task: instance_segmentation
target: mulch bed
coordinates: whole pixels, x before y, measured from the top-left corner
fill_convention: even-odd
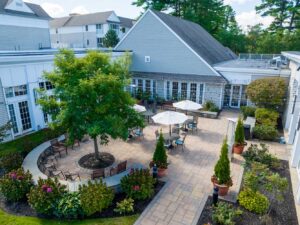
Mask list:
[[[113,155],[109,153],[105,152],[101,152],[100,155],[100,160],[97,159],[94,153],[91,153],[86,155],[81,158],[80,158],[78,162],[81,167],[89,169],[99,169],[108,167],[112,165],[115,161],[115,159]]]
[[[10,214],[21,216],[29,216],[43,218],[48,218],[44,216],[43,215],[39,215],[28,205],[27,201],[16,203],[12,203],[6,202],[4,198],[0,196],[0,208],[6,212]],[[121,201],[127,197],[124,193],[116,193],[115,197],[111,206],[105,210],[100,213],[97,213],[91,216],[87,217],[88,218],[109,218],[122,216],[118,213],[114,212],[114,210],[116,207],[116,203]],[[155,184],[155,192],[152,198],[151,199],[135,201],[134,204],[134,211],[133,213],[125,214],[127,215],[131,215],[138,214],[142,213],[155,196],[156,196],[163,187],[165,184],[165,182],[159,181]]]
[[[298,225],[297,215],[295,207],[294,197],[293,194],[288,161],[281,160],[281,168],[271,171],[279,173],[282,177],[286,177],[288,181],[289,185],[287,192],[284,195],[284,201],[278,204],[274,204],[270,213],[271,222],[266,224],[275,225]],[[244,212],[236,221],[236,225],[258,225],[262,224],[262,217],[249,211],[239,206],[238,202],[234,204],[230,203],[235,208],[239,208]],[[204,208],[197,224],[199,225],[203,225],[208,223],[213,224],[212,219],[212,198],[210,195]]]

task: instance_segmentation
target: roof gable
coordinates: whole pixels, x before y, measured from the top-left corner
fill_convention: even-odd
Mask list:
[[[235,59],[236,55],[229,49],[225,47],[221,44],[204,29],[199,25],[195,23],[185,20],[160,12],[154,10],[150,10],[175,33],[188,45],[200,56],[209,64],[211,65],[225,61]]]
[[[29,17],[33,18],[49,20],[51,18],[40,5],[24,2],[21,0],[0,0],[0,14],[12,15],[19,16]]]

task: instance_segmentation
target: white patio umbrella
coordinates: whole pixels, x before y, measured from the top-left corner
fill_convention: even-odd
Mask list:
[[[192,101],[188,100],[183,100],[185,101],[182,101],[174,103],[173,104],[174,107],[177,108],[188,111],[193,110],[198,110],[203,108],[202,105]]]
[[[133,107],[134,110],[140,113],[147,111],[145,110],[147,109],[143,106],[137,104],[136,103]]]
[[[170,131],[170,137],[171,135],[171,125],[177,124],[181,124],[185,122],[188,118],[185,114],[177,112],[171,111],[167,111],[159,113],[152,117],[153,121],[156,123],[164,125],[169,125]]]

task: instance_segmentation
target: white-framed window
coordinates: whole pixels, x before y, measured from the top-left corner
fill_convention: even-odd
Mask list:
[[[145,83],[145,90],[147,93],[151,93],[151,80],[146,80]]]
[[[178,82],[174,82],[173,80],[172,85],[172,99],[174,100],[178,100],[178,95],[179,87],[179,83]]]
[[[103,47],[103,42],[104,38],[97,38],[97,47]]]
[[[199,86],[199,104],[203,104],[204,92],[204,85],[202,82]]]
[[[17,86],[5,88],[5,95],[8,99],[9,98],[17,96],[27,95],[27,85],[19,85],[21,86]]]
[[[90,43],[88,39],[87,40],[87,45],[88,47]]]
[[[18,103],[19,107],[21,120],[22,124],[22,127],[23,131],[30,129],[32,127],[31,122],[29,110],[28,106],[28,102],[27,101],[23,101]]]
[[[14,134],[16,134],[20,131],[18,131],[18,127],[17,123],[16,116],[14,108],[14,105],[13,104],[9,104],[8,107],[10,116],[11,124],[12,122],[12,127]]]
[[[51,90],[55,88],[55,86],[49,81],[41,81],[43,82],[39,82],[39,88],[43,90]]]
[[[198,101],[197,100],[197,83],[191,83],[190,86],[190,100],[194,102]]]
[[[187,98],[187,83],[181,83],[181,98],[182,100],[186,100]]]
[[[151,61],[151,57],[149,56],[145,56],[145,63],[150,63]]]
[[[166,99],[168,100],[172,99],[170,97],[170,81],[167,81],[166,84]]]
[[[103,24],[96,24],[96,32],[98,33],[102,33],[103,31]]]

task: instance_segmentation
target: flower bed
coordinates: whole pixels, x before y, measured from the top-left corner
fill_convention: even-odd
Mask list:
[[[271,224],[275,225],[290,224],[297,225],[298,223],[297,216],[291,182],[289,166],[288,161],[281,160],[279,168],[273,169],[270,170],[277,173],[281,176],[287,178],[288,182],[288,189],[283,195],[283,201],[279,204],[274,204],[270,213],[270,216],[272,220]],[[235,224],[240,225],[255,225],[260,224],[265,217],[263,216],[249,211],[240,206],[238,202],[236,203],[232,203],[226,202],[232,205],[234,209],[240,209],[244,212],[240,216],[235,219]],[[213,224],[212,215],[213,215],[212,198],[211,196],[208,198],[199,220],[198,225],[208,224],[209,223]]]

